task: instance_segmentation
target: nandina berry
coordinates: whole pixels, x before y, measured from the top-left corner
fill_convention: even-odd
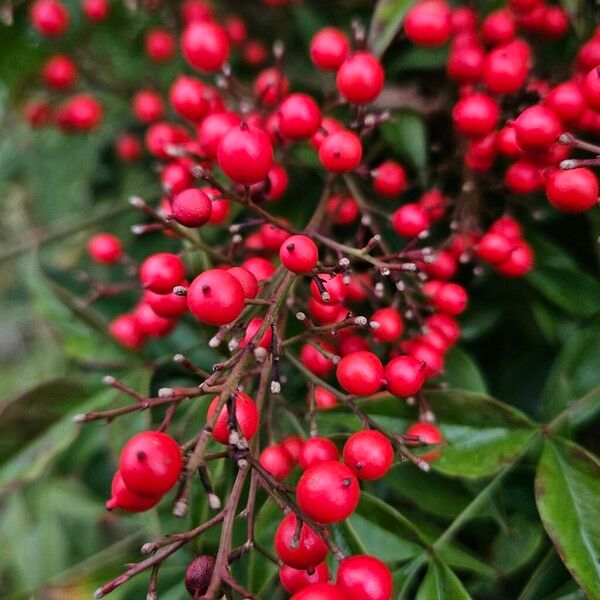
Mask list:
[[[344,128],[340,122],[333,118],[325,116],[322,119],[320,127],[318,132],[314,135],[312,137],[310,141],[311,145],[317,150],[319,149],[321,144],[326,137],[334,132],[342,130]]]
[[[157,315],[169,319],[176,319],[186,312],[188,308],[187,300],[186,296],[178,295],[172,292],[167,294],[158,294],[146,289],[143,297],[143,301],[148,304]],[[184,280],[181,285],[187,288],[187,284]]]
[[[119,509],[134,513],[146,511],[158,504],[162,498],[162,494],[151,496],[143,496],[135,494],[128,489],[123,481],[121,473],[117,470],[113,478],[111,485],[111,498],[105,504],[106,509],[110,511],[115,509]]]
[[[329,439],[321,437],[313,437],[303,443],[298,459],[300,466],[304,469],[323,462],[332,461],[337,461],[339,458],[339,453],[335,444]]]
[[[325,303],[310,297],[308,305],[308,312],[315,320],[322,324],[332,324],[342,320],[347,316],[348,312],[347,308],[340,304]]]
[[[522,233],[522,229],[518,222],[515,219],[508,215],[504,215],[496,220],[490,227],[490,231],[501,234],[502,235],[511,241],[515,241],[520,240]]]
[[[560,84],[550,90],[550,91],[543,101],[544,105],[554,112],[559,119],[564,123],[575,123],[581,118],[586,106],[586,100],[580,86],[576,82],[569,81]]]
[[[396,210],[392,216],[392,226],[398,235],[408,238],[413,238],[419,235],[429,227],[430,221],[426,210],[416,203],[410,203],[402,206]]]
[[[425,366],[413,357],[401,355],[393,358],[389,361],[385,368],[385,372],[386,386],[389,392],[398,397],[407,397],[417,393],[422,387],[425,381]]]
[[[299,507],[310,517],[320,523],[327,524],[335,523],[346,519],[355,509],[359,500],[360,490],[357,479],[347,466],[338,462],[331,461],[318,464],[304,471],[298,483],[296,490],[296,497]]]
[[[287,477],[291,472],[295,463],[292,458],[285,448],[279,444],[273,444],[264,448],[259,457],[259,461],[263,468],[271,474],[276,480],[281,481]]]
[[[525,241],[519,240],[513,243],[515,244],[508,259],[502,263],[495,266],[498,272],[507,277],[522,277],[534,268],[534,256],[531,248]]]
[[[286,191],[288,186],[288,176],[286,170],[280,165],[274,163],[268,174],[268,181],[270,185],[267,197],[269,201],[275,201],[282,197]]]
[[[313,568],[309,569],[295,569],[287,565],[282,565],[279,570],[279,576],[282,587],[289,593],[292,594],[312,584],[327,582],[329,575],[329,571],[326,563],[323,562]]]
[[[140,302],[135,308],[133,313],[143,334],[151,338],[157,338],[166,336],[173,330],[177,323],[175,320],[158,315],[147,302]]]
[[[63,4],[58,0],[36,0],[30,7],[29,17],[32,24],[41,34],[50,37],[57,37],[64,33],[68,27],[70,22],[69,14]]]
[[[338,352],[342,357],[355,352],[360,351],[368,350],[370,349],[369,345],[365,339],[355,334],[347,333],[340,338],[338,345]]]
[[[600,79],[599,68],[595,67],[584,77],[582,84],[582,90],[588,107],[597,112],[600,112]]]
[[[570,18],[567,12],[559,6],[544,6],[544,18],[540,32],[545,37],[553,40],[558,39],[565,35],[569,28],[570,24]]]
[[[181,47],[184,57],[191,66],[203,72],[214,73],[219,71],[229,56],[229,41],[223,28],[214,21],[195,21],[187,25],[181,37]]]
[[[82,0],[82,11],[90,21],[96,22],[100,22],[106,19],[110,11],[110,6],[108,0]]]
[[[386,197],[393,197],[403,192],[407,188],[406,174],[402,166],[393,160],[387,160],[376,168],[373,173],[373,185],[376,192],[380,195]]]
[[[243,392],[239,390],[235,392],[235,419],[238,429],[245,438],[249,440],[254,436],[258,428],[259,422],[259,416],[257,408],[252,398]],[[227,402],[222,408],[217,418],[212,430],[212,435],[215,440],[223,444],[229,444],[229,426],[228,428],[229,414]],[[211,419],[220,401],[220,397],[216,396],[208,407],[206,418],[207,422]]]
[[[266,106],[275,106],[282,98],[286,96],[289,90],[289,81],[279,68],[271,67],[260,72],[255,81],[253,89],[256,99]]]
[[[433,280],[424,284],[423,289],[424,293],[431,298],[432,303],[442,312],[449,315],[454,316],[461,314],[466,308],[468,300],[467,294],[464,288],[458,284],[450,282],[441,282]]]
[[[246,24],[241,17],[234,15],[227,18],[224,24],[225,26],[227,36],[232,45],[239,46],[245,41],[247,34]]]
[[[452,11],[451,18],[452,29],[454,33],[469,32],[476,31],[478,18],[476,11],[474,9],[464,6],[458,6]]]
[[[232,129],[240,124],[240,117],[234,113],[230,112],[219,112],[209,115],[203,120],[198,130],[198,137],[202,154],[209,158],[216,158],[219,145],[224,136]]]
[[[509,10],[504,8],[492,12],[485,18],[481,27],[481,34],[484,42],[489,45],[493,46],[508,42],[514,38],[516,33],[516,26],[514,18]]]
[[[444,0],[421,0],[412,7],[407,13],[404,25],[404,30],[407,38],[416,45],[431,48],[437,47],[446,43],[450,36],[452,29],[450,8]]]
[[[433,378],[440,374],[444,368],[444,358],[442,352],[422,339],[417,338],[407,343],[406,348],[410,355],[418,361],[424,368],[424,373],[427,378]]]
[[[540,105],[536,105],[524,110],[514,122],[517,143],[524,151],[535,151],[544,150],[550,147],[557,139],[561,132],[561,124],[555,113],[547,107]]]
[[[356,52],[345,59],[337,72],[336,83],[340,94],[353,104],[368,104],[374,101],[380,94],[383,88],[385,75],[380,62],[373,54],[366,52]]]
[[[395,455],[390,441],[380,432],[373,430],[363,430],[351,435],[346,442],[343,449],[343,461],[354,473],[359,480],[374,480],[383,477],[391,467]]]
[[[115,235],[108,233],[100,233],[91,237],[88,242],[88,251],[92,259],[97,262],[103,264],[113,264],[119,262],[123,255],[123,250],[121,241]]]
[[[196,21],[206,21],[212,19],[212,6],[205,0],[184,0],[181,6],[181,17],[185,23],[190,23]]]
[[[177,255],[169,253],[157,253],[145,259],[140,268],[140,279],[144,287],[158,294],[166,294],[171,293],[174,287],[178,285],[185,277],[185,268],[183,263]]]
[[[360,211],[359,207],[356,201],[353,197],[346,196],[334,195],[328,201],[327,208],[327,212],[330,216],[336,225],[345,225],[353,223],[359,215]]]
[[[240,347],[244,347],[248,345],[262,325],[264,320],[262,317],[253,317],[249,322],[246,328],[244,339],[239,343]],[[272,331],[270,327],[268,327],[260,339],[253,341],[254,345],[265,349],[270,349],[272,338]]]
[[[182,144],[189,139],[188,133],[182,126],[169,123],[160,122],[154,124],[148,128],[145,138],[146,146],[149,152],[154,156],[161,159],[168,159],[170,155],[168,151],[170,147]]]
[[[485,56],[485,52],[477,42],[463,47],[453,43],[451,48],[446,66],[448,76],[460,84],[476,83],[481,77]]]
[[[279,132],[284,138],[292,140],[300,140],[310,138],[318,131],[321,121],[321,112],[317,103],[311,96],[301,93],[295,93],[286,97],[280,105],[278,110],[279,118]]]
[[[432,189],[422,195],[418,202],[419,206],[424,209],[431,222],[439,221],[444,215],[447,201],[443,194],[438,189]]]
[[[463,97],[455,106],[452,113],[455,126],[459,132],[468,137],[482,137],[492,132],[496,126],[500,113],[497,103],[489,96],[482,93],[473,93]]]
[[[243,262],[241,266],[255,276],[258,282],[268,281],[275,271],[274,265],[268,260],[262,257],[257,256],[255,257],[250,257]]]
[[[333,368],[334,364],[329,358],[325,357],[322,353],[309,343],[305,343],[301,349],[300,358],[304,366],[317,376],[322,377],[328,374]],[[323,341],[319,345],[325,350],[332,353],[334,352],[333,348]]]
[[[337,585],[324,582],[319,582],[302,588],[293,595],[289,600],[348,600],[347,596],[342,591]]]
[[[280,444],[288,453],[291,457],[294,463],[298,460],[301,448],[304,442],[299,436],[288,436],[281,441]]]
[[[66,129],[75,131],[86,132],[92,131],[101,123],[103,116],[103,111],[102,106],[96,98],[88,94],[79,94],[68,100],[62,109],[64,113]]]
[[[557,169],[548,176],[546,183],[546,194],[550,203],[557,209],[567,212],[582,212],[588,210],[596,205],[598,201],[598,180],[594,172],[587,168],[581,167],[568,170]]]
[[[325,291],[325,298],[314,280],[311,283],[311,291],[314,298],[320,301],[329,302],[334,304],[343,302],[346,296],[346,286],[342,275],[338,274],[332,277],[328,274],[317,274]]]
[[[282,228],[280,228],[271,223],[264,223],[259,230],[263,248],[272,251],[279,251],[281,247],[291,235],[289,232]],[[283,224],[290,227],[290,223],[285,219],[277,219]]]
[[[238,127],[232,128],[225,135],[219,143],[217,154],[219,165],[228,177],[237,183],[247,185],[258,182],[266,178],[273,164],[273,147],[269,136],[262,130],[243,123]]]
[[[119,461],[119,467],[124,483],[131,492],[144,496],[156,496],[166,493],[176,482],[181,472],[183,463],[179,446],[172,437],[162,432],[152,431],[146,431],[137,434],[130,439],[122,449]]]
[[[258,292],[258,282],[255,276],[251,272],[244,268],[240,267],[233,267],[226,270],[235,278],[236,278],[242,287],[245,298],[255,298]]]
[[[501,94],[508,94],[515,93],[521,88],[527,77],[529,69],[527,61],[510,45],[496,47],[488,53],[484,61],[482,72],[483,80],[486,86],[492,93]]]
[[[396,309],[389,307],[385,307],[376,311],[371,317],[370,321],[378,323],[379,326],[374,330],[374,337],[380,341],[389,342],[393,342],[401,336],[404,328],[404,324],[402,318]]]
[[[538,190],[543,189],[544,184],[540,168],[527,160],[520,160],[510,165],[505,174],[504,181],[507,188],[511,191],[517,194],[530,194]]]
[[[222,224],[229,216],[231,205],[230,201],[218,196],[220,196],[221,193],[211,188],[204,188],[204,192],[210,197],[212,209],[211,212],[211,216],[209,220],[209,224],[216,225]]]
[[[259,40],[251,40],[246,43],[242,49],[242,59],[249,67],[260,67],[266,60],[268,55],[264,43]]]
[[[134,135],[123,133],[118,136],[115,143],[115,150],[118,157],[125,163],[131,163],[137,161],[142,156],[143,148],[139,139]]]
[[[337,406],[339,402],[336,396],[328,390],[320,386],[315,386],[314,391],[314,398],[317,409],[327,410]]]
[[[47,60],[43,68],[42,75],[44,82],[50,87],[62,91],[70,89],[73,85],[77,78],[77,69],[74,63],[68,56],[62,55],[56,55]]]
[[[337,173],[343,173],[351,171],[359,165],[362,157],[362,144],[357,135],[349,131],[343,130],[330,133],[321,143],[319,147],[319,158],[324,167],[329,171]]]
[[[125,314],[116,317],[109,325],[108,330],[111,336],[124,346],[131,349],[136,350],[142,347],[145,342],[145,336],[135,316],[129,314]]]
[[[188,305],[191,312],[199,321],[213,325],[224,325],[231,322],[238,317],[243,309],[245,296],[243,287],[237,278],[226,270],[218,269],[209,269],[198,275],[192,282],[187,292]]]
[[[187,76],[180,76],[171,86],[169,94],[169,99],[173,108],[178,115],[193,122],[199,122],[207,113],[209,109],[209,105],[204,95],[205,91],[205,86],[200,80]]]
[[[501,264],[509,258],[514,246],[514,242],[510,240],[500,233],[490,231],[481,238],[478,243],[476,249],[478,256],[485,261],[494,265]]]
[[[148,90],[141,90],[136,93],[132,101],[133,112],[138,120],[143,123],[151,123],[162,119],[165,111],[163,101],[158,93]]]
[[[193,182],[193,178],[191,172],[191,166],[194,164],[187,158],[180,158],[169,163],[162,169],[160,176],[162,185],[164,190],[171,194],[178,194],[191,186]]]
[[[348,598],[355,600],[390,600],[392,596],[393,582],[390,570],[382,561],[373,556],[367,555],[355,555],[343,559],[340,563],[337,575],[336,584]]]
[[[441,250],[433,254],[429,255],[426,260],[421,266],[422,270],[430,276],[438,279],[442,279],[446,280],[452,278],[457,269],[457,261],[453,254],[447,250]]]
[[[425,443],[431,445],[437,445],[442,444],[444,440],[441,431],[436,426],[431,423],[422,421],[423,422],[417,422],[410,426],[406,432],[406,436],[416,436]],[[441,450],[435,450],[419,455],[422,459],[428,462],[436,460],[441,454]]]
[[[334,71],[340,68],[349,52],[349,42],[347,37],[341,30],[331,27],[327,27],[318,31],[313,37],[310,43],[310,58],[317,68],[325,70],[330,70]]]
[[[176,43],[174,38],[167,30],[160,28],[155,28],[148,31],[145,38],[145,50],[147,55],[155,62],[168,62],[174,57],[176,49]]]
[[[499,153],[510,158],[517,158],[523,155],[523,152],[516,142],[516,133],[514,127],[511,125],[507,125],[499,131],[496,137],[496,146]]]
[[[453,345],[460,338],[460,328],[453,318],[444,314],[435,314],[425,318],[425,326],[427,331],[436,330],[440,332],[444,337],[447,340],[448,346]]]
[[[360,396],[368,396],[377,392],[381,387],[384,377],[384,369],[380,360],[374,353],[367,351],[361,351],[343,356],[337,367],[336,376],[339,383],[347,392]]]
[[[289,270],[295,273],[302,274],[310,273],[316,266],[319,258],[317,246],[309,237],[302,235],[293,235],[285,240],[281,245],[279,253],[282,264]]]
[[[212,213],[212,202],[203,190],[193,188],[189,188],[177,194],[174,198],[171,205],[173,218],[179,223],[187,227],[199,227],[208,222]]]
[[[27,103],[24,109],[24,117],[30,126],[34,128],[42,127],[50,124],[53,118],[52,109],[47,102],[34,100]]]
[[[192,598],[200,598],[208,590],[215,566],[215,558],[209,555],[202,555],[195,558],[187,567],[184,581],[186,589]]]
[[[328,552],[328,548],[324,541],[305,523],[301,524],[299,539],[294,539],[297,528],[297,516],[293,513],[288,513],[279,525],[275,533],[274,544],[276,554],[283,563],[296,569],[305,569],[314,568],[324,560]]]

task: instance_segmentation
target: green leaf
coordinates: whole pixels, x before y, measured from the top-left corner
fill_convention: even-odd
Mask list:
[[[446,355],[445,360],[444,378],[449,388],[466,390],[474,392],[487,393],[487,386],[483,375],[472,356],[462,349],[454,346]]]
[[[368,38],[369,45],[376,56],[381,57],[401,28],[406,14],[414,0],[379,0],[375,8],[371,22]]]
[[[544,526],[564,564],[587,595],[592,598],[600,597],[600,566],[598,559],[600,551],[600,463],[595,457],[579,446],[560,438],[546,440],[536,474],[535,487],[537,505]]]
[[[468,600],[470,597],[458,578],[445,563],[438,560],[432,560],[430,564],[424,579],[420,586],[415,600]]]
[[[423,119],[414,113],[407,111],[398,111],[393,113],[392,119],[381,125],[380,129],[384,140],[391,149],[401,158],[416,170],[422,185],[428,180],[426,171],[428,159],[427,148],[428,143],[426,126]]]
[[[591,422],[597,417],[600,412],[600,387],[593,390],[580,399],[571,404],[546,427],[554,431],[558,428],[566,425],[572,428],[576,428],[584,426]]]

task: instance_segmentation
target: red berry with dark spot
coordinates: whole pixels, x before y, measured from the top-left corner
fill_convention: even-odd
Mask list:
[[[362,157],[362,144],[357,135],[349,131],[341,130],[331,134],[324,138],[319,147],[319,158],[324,167],[329,171],[336,173],[343,173],[351,171],[359,165]]]
[[[252,398],[241,391],[235,391],[235,416],[238,429],[245,438],[249,440],[254,436],[258,428],[259,422],[259,416],[257,408]],[[215,440],[226,445],[229,443],[229,432],[228,425],[229,413],[227,403],[222,408],[212,429],[212,435]],[[216,396],[208,407],[206,417],[207,423],[211,418],[216,410],[220,400],[220,396]]]
[[[290,513],[283,518],[275,534],[274,544],[276,553],[279,558],[283,563],[296,569],[305,569],[314,568],[318,565],[323,562],[328,552],[328,547],[324,542],[306,523],[302,523],[298,543],[294,548],[294,538],[297,527],[297,519],[294,513]]]
[[[391,444],[387,437],[378,431],[372,430],[363,430],[351,435],[346,442],[343,449],[343,458],[344,462],[360,480],[374,480],[383,477],[389,470],[393,462],[394,452]]]
[[[238,317],[244,307],[244,290],[238,279],[227,271],[220,269],[210,269],[198,275],[192,282],[187,292],[188,305],[191,312],[199,321],[213,325],[224,325],[231,322]]]
[[[295,235],[286,239],[281,246],[279,252],[282,263],[287,269],[295,273],[302,274],[310,273],[316,266],[319,258],[317,246],[311,239],[303,235]]]

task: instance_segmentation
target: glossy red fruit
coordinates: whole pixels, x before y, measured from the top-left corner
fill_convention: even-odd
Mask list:
[[[312,437],[303,443],[298,459],[300,465],[304,470],[317,464],[329,461],[337,461],[339,458],[339,453],[335,444],[330,439],[319,437]]]
[[[392,226],[398,235],[408,238],[413,238],[419,235],[429,227],[430,221],[426,210],[420,205],[416,203],[410,203],[402,206],[396,210],[392,216]]]
[[[47,86],[62,91],[70,89],[73,85],[77,78],[77,69],[74,63],[68,56],[62,55],[55,55],[46,62],[42,70],[42,76]]]
[[[131,349],[136,350],[140,349],[145,342],[145,336],[134,315],[125,314],[117,317],[110,323],[108,330],[111,336],[124,346]]]
[[[215,225],[223,224],[228,219],[230,211],[231,205],[230,201],[220,197],[220,192],[215,193],[215,190],[210,188],[205,188],[204,191],[211,199],[212,208],[209,223]]]
[[[269,136],[262,130],[243,123],[238,127],[232,128],[222,139],[219,144],[217,154],[219,165],[228,177],[239,184],[248,185],[264,180],[267,176],[273,164],[273,147]]]
[[[282,244],[279,251],[281,262],[287,269],[295,273],[302,274],[306,274],[311,272],[315,268],[319,258],[317,246],[309,237],[302,235],[293,235],[285,240]]]
[[[282,197],[286,191],[288,186],[288,176],[286,170],[280,165],[274,164],[268,174],[268,179],[270,187],[267,197],[269,201],[275,201]]]
[[[259,422],[259,416],[257,408],[252,398],[241,391],[235,391],[235,413],[238,429],[247,440],[250,440],[255,434],[258,428]],[[226,403],[221,410],[213,427],[212,431],[212,435],[215,440],[223,444],[229,444],[229,432],[228,425],[229,411]],[[216,411],[220,396],[216,396],[208,407],[206,417],[207,423]]]
[[[527,77],[529,69],[527,60],[510,45],[495,48],[488,53],[484,61],[482,72],[483,81],[490,92],[497,94],[507,94],[516,93],[523,85]]]
[[[457,262],[453,254],[447,250],[441,250],[429,256],[429,260],[423,263],[421,267],[423,271],[432,277],[446,280],[452,278],[457,269]]]
[[[40,34],[50,37],[57,37],[64,33],[70,23],[70,19],[69,14],[63,4],[58,0],[36,0],[30,7],[29,17],[32,24]]]
[[[431,445],[438,445],[443,443],[444,441],[443,437],[439,429],[431,423],[427,422],[417,422],[410,426],[406,432],[406,435],[419,437],[424,443]],[[441,450],[435,450],[419,455],[422,459],[428,462],[436,460],[441,454]]]
[[[160,122],[154,124],[148,128],[145,138],[146,146],[151,154],[156,157],[162,159],[166,159],[170,156],[168,151],[170,146],[176,146],[182,144],[189,139],[187,132],[182,126],[169,123]]]
[[[329,171],[337,173],[343,173],[351,171],[359,165],[362,157],[362,145],[360,139],[354,133],[344,130],[340,130],[329,135],[323,140],[319,148],[319,158],[324,167]]]
[[[435,314],[425,318],[425,323],[426,331],[436,330],[442,334],[447,341],[449,346],[454,344],[460,338],[460,328],[453,318],[444,314]]]
[[[496,266],[497,271],[506,277],[514,278],[523,276],[533,269],[534,265],[534,255],[532,249],[526,242],[519,240],[515,244],[508,259],[502,263]]]
[[[338,274],[333,277],[331,275],[322,273],[317,275],[321,281],[327,295],[324,300],[318,287],[314,281],[311,282],[311,290],[313,297],[317,300],[334,304],[343,302],[346,296],[346,286],[342,275]]]
[[[244,308],[244,290],[238,279],[227,271],[222,269],[210,269],[198,275],[192,282],[187,292],[188,305],[191,313],[201,322],[213,325],[224,325],[236,319]]]
[[[349,42],[347,36],[340,30],[332,27],[328,27],[320,30],[314,35],[310,43],[310,56],[313,63],[317,68],[325,70],[337,70],[343,63],[349,51]]]
[[[346,442],[343,449],[343,461],[353,472],[359,480],[374,480],[383,477],[391,467],[394,456],[394,452],[391,443],[382,433],[374,430],[363,430],[351,435]]]
[[[392,358],[385,367],[385,378],[387,382],[387,389],[394,395],[400,397],[406,397],[411,396],[419,391],[422,387],[425,381],[425,365],[411,356],[405,356],[403,355]]]
[[[516,135],[514,127],[507,125],[499,131],[496,137],[496,145],[498,152],[504,156],[511,158],[517,158],[521,156],[523,152],[516,142]]]
[[[434,222],[439,220],[444,216],[447,201],[443,194],[438,189],[432,189],[422,195],[418,202],[419,206],[425,210],[430,221]]]
[[[516,26],[514,18],[510,11],[504,8],[491,12],[484,20],[481,29],[482,37],[485,43],[493,46],[505,43],[513,39],[516,33]]]
[[[380,341],[389,342],[393,342],[401,336],[404,328],[404,324],[402,318],[396,309],[389,307],[385,307],[376,311],[371,317],[370,321],[379,323],[379,327],[374,330],[374,337]]]
[[[550,147],[557,139],[561,132],[561,124],[558,118],[554,112],[545,106],[537,105],[524,110],[514,122],[517,143],[524,151],[535,151],[544,150]]]
[[[455,126],[459,132],[468,137],[482,137],[492,132],[496,127],[500,114],[498,106],[494,100],[488,95],[481,93],[472,93],[462,98],[455,106],[453,110],[453,118]]]
[[[253,317],[249,322],[246,328],[244,339],[240,343],[240,348],[248,345],[262,325],[263,321],[263,317]],[[270,327],[268,327],[260,339],[255,341],[254,344],[259,347],[266,349],[270,349],[272,337],[272,332]]]
[[[247,34],[246,24],[241,17],[234,15],[227,18],[224,24],[228,38],[233,45],[238,46],[245,41]]]
[[[291,472],[294,466],[294,462],[291,456],[284,447],[279,444],[273,444],[264,448],[259,457],[259,462],[273,477],[279,481],[281,481],[287,477]]]
[[[476,83],[481,77],[485,56],[485,51],[476,43],[461,47],[454,44],[451,48],[446,66],[448,76],[460,84]]]
[[[177,194],[174,198],[171,205],[173,218],[179,223],[187,227],[200,227],[209,221],[212,211],[212,205],[211,201],[204,191],[194,188],[189,188]]]
[[[102,106],[96,98],[88,94],[79,94],[70,98],[63,107],[64,123],[66,129],[81,132],[88,132],[94,130],[102,122],[103,114]],[[60,122],[60,118],[57,114],[57,121]]]
[[[149,290],[146,290],[143,297],[144,302],[148,304],[156,314],[167,319],[176,319],[188,310],[187,297],[179,295],[172,292],[168,294],[157,294]],[[185,281],[180,284],[187,287],[187,283]]]
[[[495,221],[490,228],[489,230],[502,235],[511,241],[516,241],[520,239],[522,235],[522,230],[520,225],[515,219],[508,215],[504,215]]]
[[[368,104],[374,101],[380,94],[383,88],[385,76],[381,63],[373,54],[366,52],[357,52],[346,58],[338,70],[336,79],[337,87],[341,95],[353,104]]]
[[[587,74],[583,80],[582,87],[583,94],[588,107],[597,112],[600,112],[600,76],[598,67],[596,67]]]
[[[244,61],[248,66],[255,67],[261,66],[267,60],[267,51],[264,44],[258,40],[251,40],[245,44],[242,50],[242,57]]]
[[[430,281],[424,284],[423,289],[424,293],[431,298],[432,303],[442,312],[452,316],[456,316],[462,313],[466,308],[468,300],[467,294],[463,287],[457,284],[449,282]]]
[[[135,94],[132,103],[133,112],[138,120],[143,123],[151,123],[162,119],[165,111],[163,102],[159,94],[148,90],[141,90]]]
[[[320,582],[304,587],[293,595],[290,600],[348,600],[347,596],[342,591],[338,586],[328,583]]]
[[[348,517],[355,509],[359,501],[360,490],[357,479],[348,467],[338,462],[331,461],[318,464],[304,471],[298,483],[296,490],[296,497],[299,507],[310,517],[320,523],[329,524],[341,521]]]
[[[346,225],[354,222],[358,218],[360,210],[355,198],[335,195],[328,200],[327,211],[336,225]]]
[[[494,265],[501,264],[509,258],[514,247],[514,243],[501,234],[493,232],[487,232],[479,241],[476,248],[476,252],[481,259]]]
[[[287,565],[283,565],[279,570],[279,574],[281,585],[288,593],[292,594],[312,584],[328,582],[329,572],[326,562],[323,562],[311,569],[295,569]]]
[[[471,8],[463,6],[458,6],[452,11],[451,20],[452,28],[455,33],[464,32],[469,32],[474,31],[477,27],[477,13]]]
[[[426,378],[433,378],[440,374],[444,368],[444,358],[442,352],[422,339],[418,338],[407,343],[407,349],[410,355],[418,361],[422,365],[424,365],[424,371]]]
[[[108,0],[82,0],[81,6],[84,14],[91,21],[96,22],[100,22],[106,19],[110,11],[110,6]]]
[[[193,178],[191,172],[191,168],[193,164],[188,158],[180,158],[169,163],[162,169],[160,176],[163,189],[170,194],[178,194],[191,186],[193,182]]]
[[[355,555],[346,558],[341,561],[337,574],[336,584],[349,599],[356,600],[390,600],[392,596],[393,584],[391,572],[385,563],[373,556],[367,555]]]
[[[312,137],[310,141],[311,145],[317,150],[319,149],[321,144],[326,137],[334,132],[342,130],[343,128],[342,124],[338,120],[326,116],[322,118],[320,127],[318,132],[314,135]]]
[[[172,319],[163,317],[157,314],[147,302],[140,302],[135,308],[133,312],[138,324],[144,335],[150,338],[157,338],[166,336],[173,330],[177,323]]]
[[[205,91],[205,87],[203,83],[197,79],[187,76],[179,76],[170,88],[169,96],[170,102],[173,108],[178,115],[193,122],[199,122],[207,113],[209,109],[209,105],[204,95]]]
[[[145,49],[146,53],[153,61],[161,63],[170,61],[174,57],[176,49],[176,43],[174,38],[167,30],[160,28],[156,28],[148,31],[145,38]]]
[[[235,127],[239,126],[240,122],[240,117],[234,113],[228,112],[219,112],[209,115],[203,120],[198,131],[198,138],[203,156],[216,159],[219,145],[224,136]]]
[[[569,81],[560,84],[553,88],[544,99],[544,105],[554,112],[561,121],[568,124],[576,122],[580,119],[584,112],[586,105],[586,100],[580,86],[576,82]]]
[[[271,262],[262,257],[251,257],[242,263],[242,267],[244,268],[254,275],[258,282],[268,281],[275,271],[275,268]]]
[[[301,524],[300,537],[297,547],[293,548],[293,539],[296,531],[297,521],[295,514],[290,513],[283,518],[275,534],[274,544],[276,554],[283,563],[296,569],[306,569],[313,568],[322,563],[328,552],[328,547],[314,531],[305,523]]]
[[[299,436],[288,436],[281,441],[280,444],[288,453],[291,457],[294,462],[298,462],[297,461],[299,457],[300,451],[304,442]]]
[[[314,394],[315,404],[317,409],[326,410],[333,408],[339,404],[337,397],[332,393],[326,389],[320,386],[316,386],[314,390]]]
[[[199,598],[206,593],[209,587],[216,561],[211,555],[202,555],[195,558],[189,565],[186,570],[184,581],[185,587],[192,598]]]
[[[393,160],[388,160],[377,167],[373,173],[373,185],[376,192],[380,195],[386,197],[393,197],[405,191],[407,184],[406,174],[402,166]]]
[[[301,93],[295,93],[286,97],[280,105],[278,110],[279,118],[279,132],[284,138],[292,140],[300,140],[310,138],[318,131],[321,121],[321,114],[320,109],[317,103],[311,96]]]
[[[333,368],[334,364],[330,359],[326,357],[309,343],[305,343],[302,348],[300,355],[301,362],[313,373],[319,377],[323,377],[329,373]],[[323,342],[319,345],[329,352],[333,353],[334,351],[332,347]]]
[[[526,160],[520,160],[510,165],[504,176],[504,182],[507,188],[514,193],[524,195],[533,193],[538,190],[543,189],[544,183],[540,169],[538,166]]]
[[[339,383],[347,392],[360,396],[368,396],[377,392],[381,387],[384,377],[384,368],[379,358],[371,352],[367,351],[360,351],[346,355],[342,358],[337,367],[336,376]]]
[[[105,504],[106,509],[110,511],[115,509],[119,509],[134,513],[146,511],[158,504],[162,498],[161,494],[154,496],[141,496],[132,492],[128,489],[123,481],[121,473],[117,470],[113,478],[111,485],[111,498]]]
[[[284,97],[288,94],[289,88],[289,81],[279,68],[271,67],[260,72],[255,81],[253,90],[256,99],[266,106],[274,106]]]
[[[450,36],[452,29],[450,8],[446,2],[442,0],[421,0],[412,7],[407,13],[404,25],[404,30],[407,37],[411,42],[417,45],[431,48],[440,46],[446,43]]]
[[[116,153],[121,160],[126,163],[131,163],[137,161],[142,156],[143,148],[141,143],[138,138],[130,134],[124,133],[119,135],[115,143],[115,149]]]
[[[546,183],[546,194],[550,203],[557,209],[567,212],[582,212],[588,210],[596,205],[598,201],[598,180],[594,172],[587,168],[582,167],[574,169],[566,170],[556,169],[548,177]]]
[[[258,292],[258,282],[255,276],[251,272],[244,268],[240,267],[233,267],[226,270],[241,284],[245,298],[255,298]]]
[[[264,223],[261,227],[259,231],[262,243],[262,248],[273,251],[279,251],[281,246],[291,237],[290,233],[284,229],[278,227],[271,223]],[[285,219],[277,219],[283,224],[287,226],[292,225]]]
[[[203,72],[214,73],[219,71],[229,56],[229,42],[223,27],[212,21],[192,21],[185,29],[181,38],[181,47],[184,57],[191,66]]]
[[[140,268],[140,279],[144,287],[158,294],[166,294],[171,293],[174,287],[178,285],[185,277],[185,268],[180,258],[174,254],[166,253],[157,253],[145,259]]]
[[[122,449],[119,461],[119,468],[125,485],[131,492],[144,496],[156,496],[166,493],[176,482],[180,475],[183,463],[179,446],[173,438],[165,433],[154,431],[147,431],[134,435]]]
[[[100,233],[91,237],[88,242],[88,251],[91,258],[95,261],[102,264],[113,264],[119,262],[123,254],[122,242],[114,235],[107,233]]]

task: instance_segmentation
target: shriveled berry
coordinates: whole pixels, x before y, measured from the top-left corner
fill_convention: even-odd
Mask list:
[[[207,555],[202,555],[195,558],[189,565],[186,570],[184,582],[187,590],[192,598],[199,598],[208,590],[216,562],[213,556]]]

